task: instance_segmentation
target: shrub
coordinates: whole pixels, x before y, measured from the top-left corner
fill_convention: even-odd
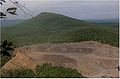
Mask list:
[[[1,56],[0,61],[0,69],[4,64],[5,66],[5,62],[6,63],[12,58],[8,56],[2,56],[4,55],[0,54],[0,58]]]
[[[0,50],[0,58],[1,56],[0,63],[0,69],[4,64],[5,66],[5,62],[6,64],[12,57],[14,51],[14,47],[13,42],[10,42],[6,40],[2,42],[1,41]]]
[[[35,77],[35,73],[30,69],[24,69],[22,70],[2,70],[1,73],[1,77],[3,78],[7,78],[5,77],[10,78],[20,78],[18,77],[23,78],[30,78]]]
[[[1,73],[1,77],[4,78],[58,78],[56,77],[63,78],[77,78],[78,76],[78,78],[82,77],[80,78],[85,77],[81,75],[77,70],[69,68],[59,67],[54,67],[50,64],[44,64],[42,65],[37,65],[36,68],[36,73],[31,70],[32,69],[28,69],[14,70],[2,70]]]
[[[60,77],[64,78],[67,77],[84,77],[79,73],[78,72],[78,71],[74,69],[68,68],[58,67],[54,67],[50,64],[44,64],[41,66],[42,65],[37,65],[36,70],[36,77],[49,77],[47,78],[51,77],[55,77],[53,78]]]

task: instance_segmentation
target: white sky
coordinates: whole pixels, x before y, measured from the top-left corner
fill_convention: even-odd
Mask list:
[[[32,12],[30,12],[26,10],[25,11],[30,14],[32,13],[33,15],[34,16],[35,16],[42,12],[50,12],[57,13],[69,16],[74,18],[81,19],[118,19],[118,0],[12,0],[15,1],[19,1],[19,3],[23,5],[32,11]],[[24,19],[29,18],[31,17],[25,14],[19,9],[17,10],[18,16],[11,16],[9,13],[8,19]],[[10,3],[8,1],[6,5],[5,3],[2,7],[2,10],[4,10],[4,12],[7,7],[15,6]]]

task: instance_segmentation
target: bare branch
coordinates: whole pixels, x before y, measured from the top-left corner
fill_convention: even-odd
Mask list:
[[[30,12],[32,12],[29,14],[33,17],[31,13],[34,13],[32,11],[21,4],[17,2],[14,2],[17,4]]]
[[[0,2],[1,6],[2,4],[2,2]]]
[[[7,2],[4,0],[0,0],[2,2]]]
[[[15,4],[17,3],[12,1],[12,0],[8,0],[15,5],[20,9],[26,14],[31,16],[32,18],[34,17],[24,11],[18,4]]]
[[[16,7],[13,7],[9,8],[5,11],[9,11],[12,10],[16,11],[18,9]]]
[[[14,12],[7,12],[13,15],[18,15]]]
[[[0,12],[0,18],[5,18],[6,16],[6,14],[2,12]]]

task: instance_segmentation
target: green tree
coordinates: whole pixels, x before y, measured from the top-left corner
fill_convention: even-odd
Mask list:
[[[12,58],[14,50],[14,46],[12,42],[8,42],[6,39],[5,41],[1,43],[0,48],[0,58],[1,56],[0,61],[0,66],[1,68],[4,64],[5,66],[6,61],[7,62]]]
[[[11,56],[12,55],[12,51],[14,51],[14,47],[12,42],[9,42],[6,40],[1,44],[0,48],[1,54],[4,56]]]

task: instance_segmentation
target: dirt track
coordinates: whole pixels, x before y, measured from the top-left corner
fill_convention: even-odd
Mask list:
[[[118,73],[117,69],[114,68],[117,67],[119,63],[119,55],[118,48],[116,47],[111,46],[102,44],[97,42],[91,41],[83,41],[85,42],[75,43],[70,43],[52,44],[41,44],[29,46],[21,47],[16,49],[17,55],[13,58],[6,64],[1,68],[5,69],[22,68],[30,68],[34,70],[36,65],[37,64],[50,63],[55,66],[61,66],[74,68],[76,69],[84,75],[84,76],[89,77],[118,77]]]

